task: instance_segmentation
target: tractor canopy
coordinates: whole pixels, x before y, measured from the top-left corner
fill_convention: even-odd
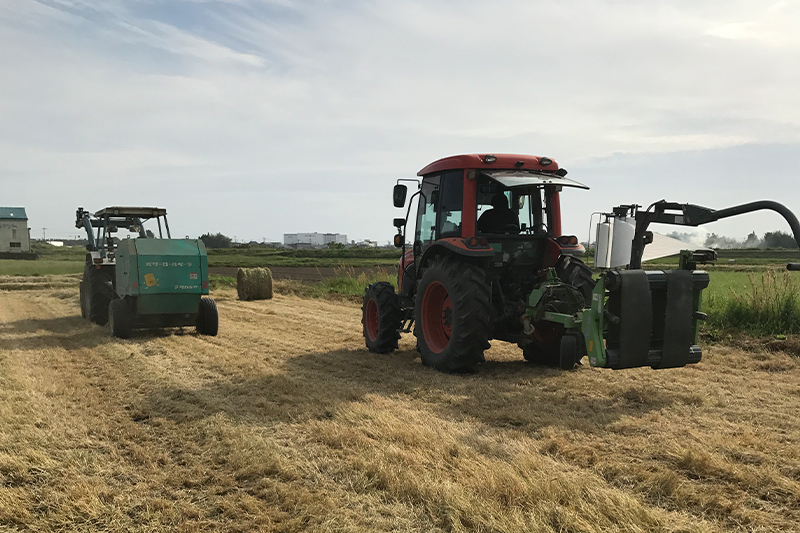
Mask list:
[[[452,156],[440,159],[431,163],[418,172],[417,176],[423,176],[436,172],[451,170],[497,170],[501,169],[526,170],[537,170],[562,176],[566,174],[566,170],[560,169],[556,161],[547,157],[513,154],[489,154],[483,155],[469,154]]]
[[[482,174],[499,183],[504,187],[508,189],[531,186],[553,186],[572,187],[585,189],[589,190],[589,187],[574,180],[561,176],[534,170],[482,170]]]

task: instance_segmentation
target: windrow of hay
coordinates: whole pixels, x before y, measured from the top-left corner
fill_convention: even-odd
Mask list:
[[[264,267],[262,268],[240,268],[237,273],[237,287],[238,299],[247,301],[262,299],[271,299],[273,296],[273,290],[272,275],[269,268]]]

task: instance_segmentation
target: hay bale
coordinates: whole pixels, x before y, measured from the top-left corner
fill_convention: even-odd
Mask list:
[[[245,301],[261,299],[270,299],[273,297],[272,278],[271,271],[267,268],[240,268],[237,273],[237,288],[238,298]]]

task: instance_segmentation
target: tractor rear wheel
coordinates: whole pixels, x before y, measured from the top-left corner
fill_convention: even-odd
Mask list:
[[[485,271],[477,266],[452,257],[439,256],[424,270],[416,296],[414,333],[417,338],[423,364],[445,372],[460,372],[473,370],[478,363],[484,361],[483,351],[490,347],[489,338],[492,313],[490,302],[490,287],[485,278]]]
[[[591,304],[592,293],[597,282],[592,278],[592,270],[581,260],[575,257],[568,255],[561,255],[555,265],[556,272],[561,281],[574,287],[583,295],[585,304],[588,308]]]
[[[399,330],[402,324],[402,312],[399,298],[390,282],[379,282],[369,285],[366,289],[363,299],[362,312],[363,333],[367,348],[373,353],[388,353],[398,348]]]
[[[127,300],[123,299],[115,299],[110,302],[108,309],[108,322],[113,336],[124,339],[129,338],[133,332],[134,326],[134,321],[133,312]]]
[[[86,263],[83,278],[86,309],[88,316],[91,321],[100,325],[104,325],[107,323],[109,314],[109,305],[114,296],[113,291],[113,283],[112,278],[114,271],[113,267],[103,267],[99,268]]]
[[[217,306],[213,299],[203,297],[205,298],[201,298],[196,321],[197,332],[203,335],[216,336],[218,332],[218,326],[219,322]]]

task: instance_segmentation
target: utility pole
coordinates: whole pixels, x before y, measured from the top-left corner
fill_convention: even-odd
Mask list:
[[[44,227],[42,228],[43,236],[43,241],[46,242],[46,229],[48,229]]]

